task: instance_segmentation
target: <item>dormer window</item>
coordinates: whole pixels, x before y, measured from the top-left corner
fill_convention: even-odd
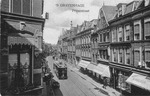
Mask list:
[[[118,17],[122,16],[122,8],[120,7],[118,11]]]

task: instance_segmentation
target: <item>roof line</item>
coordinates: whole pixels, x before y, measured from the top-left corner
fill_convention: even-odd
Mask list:
[[[108,21],[106,17],[106,15],[103,9],[103,8],[102,6],[102,10],[104,14],[105,19],[107,24],[109,25]]]

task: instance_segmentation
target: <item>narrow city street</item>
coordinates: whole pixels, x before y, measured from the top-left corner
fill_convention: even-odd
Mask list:
[[[51,56],[50,56],[46,58],[48,59],[47,60],[51,69],[52,73],[53,72],[54,78],[54,79],[60,83],[60,87],[61,88],[57,89],[54,90],[55,96],[108,96],[108,94],[104,92],[103,92],[98,88],[83,78],[70,69],[70,67],[68,67],[68,79],[61,79],[59,80],[53,71],[54,70],[52,68],[54,60],[53,61]]]

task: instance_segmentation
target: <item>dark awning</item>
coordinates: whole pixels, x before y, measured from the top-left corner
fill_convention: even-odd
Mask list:
[[[9,21],[6,21],[8,28],[8,45],[19,45],[17,44],[26,45],[33,45],[37,47],[38,43],[37,39],[35,38],[40,32],[39,33],[37,29],[33,27],[28,24],[24,23],[26,22],[21,22],[11,21],[7,20]]]
[[[36,29],[28,24],[25,23],[21,24],[21,22],[20,22],[6,21],[8,26],[10,27],[8,27],[10,32],[8,33],[21,33],[25,34],[25,33],[29,34],[34,35],[37,29]],[[11,32],[11,30],[12,30],[12,31]]]
[[[35,45],[35,43],[34,38],[20,37],[8,36],[8,45],[20,45],[18,44],[25,45]]]

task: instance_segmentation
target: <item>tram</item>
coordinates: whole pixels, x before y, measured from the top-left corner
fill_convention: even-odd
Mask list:
[[[58,61],[58,60],[54,62],[53,65],[53,69],[56,74],[56,76],[60,79],[67,79],[68,78],[67,73],[67,65],[61,61]]]

